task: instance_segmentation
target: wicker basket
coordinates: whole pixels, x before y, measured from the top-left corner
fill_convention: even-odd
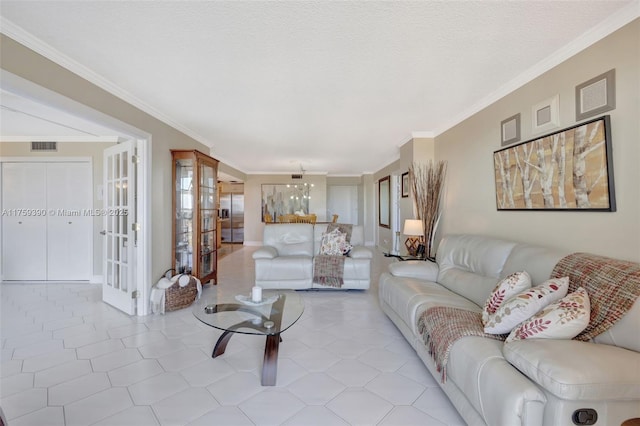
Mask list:
[[[180,287],[178,280],[172,285],[165,290],[165,312],[181,309],[189,306],[196,300],[197,294],[197,289],[196,280],[192,277],[190,277],[190,281],[188,285]]]

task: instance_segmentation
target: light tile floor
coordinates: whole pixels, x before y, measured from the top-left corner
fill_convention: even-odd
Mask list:
[[[113,426],[178,425],[390,425],[460,425],[464,423],[409,345],[379,307],[377,299],[377,278],[391,260],[376,252],[374,260],[372,287],[369,291],[302,291],[306,310],[297,324],[284,333],[279,356],[277,386],[264,388],[259,384],[265,338],[237,334],[230,341],[225,354],[215,359],[210,358],[213,344],[221,332],[199,323],[187,308],[160,316],[130,317],[101,302],[101,287],[97,285],[64,283],[1,283],[0,404],[11,426],[88,425]],[[219,285],[204,290],[248,294],[254,278],[253,247],[234,246],[226,249],[219,263]]]

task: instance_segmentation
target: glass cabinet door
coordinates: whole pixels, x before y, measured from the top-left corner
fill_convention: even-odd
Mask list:
[[[173,162],[174,167],[173,176],[175,180],[173,230],[173,267],[177,273],[189,273],[203,281],[217,280],[217,247],[216,242],[217,208],[217,160],[195,150],[172,150]]]
[[[176,202],[175,221],[175,268],[177,273],[192,273],[193,269],[193,255],[192,251],[193,241],[193,205],[194,199],[193,176],[194,168],[192,159],[178,159],[175,163],[176,185],[175,204]]]
[[[200,185],[199,190],[200,194],[200,216],[201,220],[200,233],[200,266],[202,275],[207,275],[213,272],[216,259],[216,237],[215,232],[216,228],[217,210],[216,183],[217,177],[213,166],[205,163],[200,165]]]

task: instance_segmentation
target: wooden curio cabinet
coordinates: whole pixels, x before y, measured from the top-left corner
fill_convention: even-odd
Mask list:
[[[172,251],[173,261],[173,267],[177,273],[190,273],[201,280],[203,284],[211,280],[217,285],[217,231],[216,227],[218,215],[217,194],[217,179],[218,161],[215,159],[196,150],[172,150],[173,180],[175,187],[173,198],[173,247]]]

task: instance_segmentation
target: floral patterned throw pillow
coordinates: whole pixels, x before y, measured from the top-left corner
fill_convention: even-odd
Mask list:
[[[510,333],[512,329],[524,321],[530,318],[548,305],[562,299],[568,293],[569,277],[563,277],[548,280],[542,284],[532,288],[513,297],[501,304],[494,314],[490,315],[484,328],[485,333],[494,334],[501,334]]]
[[[332,255],[341,256],[346,254],[353,248],[346,240],[346,235],[337,228],[328,233],[324,233],[322,237],[320,249],[320,255]]]
[[[487,324],[490,315],[494,314],[503,302],[531,287],[531,279],[529,275],[526,271],[512,273],[498,283],[491,293],[484,306],[482,314],[482,318],[483,326]]]
[[[539,338],[562,339],[571,339],[578,335],[588,326],[590,319],[590,301],[585,288],[579,287],[576,291],[568,295],[557,302],[549,305],[537,314],[522,323],[513,330],[506,339],[507,343],[512,341],[526,339]]]

